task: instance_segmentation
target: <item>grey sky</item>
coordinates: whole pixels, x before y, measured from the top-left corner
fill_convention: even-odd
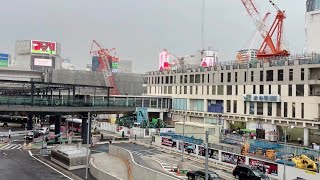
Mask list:
[[[56,0],[52,1],[46,0],[9,0],[1,2],[0,14],[1,20],[1,32],[0,51],[14,54],[14,46],[15,40],[36,39],[55,41],[62,43],[62,53],[64,57],[70,57],[75,67],[85,67],[85,64],[91,63],[91,58],[89,54],[92,40],[95,39],[107,48],[115,47],[120,58],[134,60],[134,70],[141,73],[151,70],[156,70],[158,66],[158,54],[164,47],[177,55],[183,55],[192,54],[201,47],[200,34],[201,10],[201,0]],[[206,45],[218,50],[222,60],[232,60],[237,50],[244,48],[248,40],[256,28],[239,0],[206,0]],[[286,10],[287,16],[285,27],[285,36],[289,43],[289,48],[293,54],[300,53],[305,45],[304,22],[305,0],[273,0],[279,7]],[[255,0],[262,11],[268,10],[273,13],[269,20],[273,20],[275,9],[269,4],[268,0]]]

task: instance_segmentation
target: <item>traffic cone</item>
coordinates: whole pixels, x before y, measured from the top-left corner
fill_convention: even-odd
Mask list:
[[[180,175],[180,169],[178,167],[177,171],[177,175]]]

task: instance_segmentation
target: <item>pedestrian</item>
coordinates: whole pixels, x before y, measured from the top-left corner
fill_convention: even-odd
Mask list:
[[[9,129],[8,135],[9,137],[9,141],[11,138],[11,129]]]

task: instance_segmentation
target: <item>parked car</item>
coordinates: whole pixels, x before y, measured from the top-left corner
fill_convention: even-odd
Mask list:
[[[29,140],[33,140],[33,138],[37,138],[40,137],[41,134],[39,133],[41,132],[35,131],[32,130],[31,132],[30,130],[26,136],[26,139]]]
[[[55,125],[50,125],[49,130],[50,131],[55,131]]]
[[[49,128],[47,127],[43,127],[41,128],[37,128],[36,131],[40,132],[41,135],[44,135],[49,133]]]
[[[237,179],[242,180],[269,180],[269,178],[258,169],[253,167],[251,167],[247,165],[237,165],[233,172],[233,176]]]
[[[187,176],[189,180],[195,180],[199,178],[201,179],[205,179],[205,170],[200,170],[196,171],[189,171],[187,172]],[[222,178],[216,173],[212,171],[208,171],[208,179],[211,180],[223,180],[223,178]]]

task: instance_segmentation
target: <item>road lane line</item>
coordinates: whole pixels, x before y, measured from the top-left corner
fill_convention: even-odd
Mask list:
[[[43,164],[50,168],[58,173],[62,175],[70,180],[74,180],[73,179],[64,174],[51,166],[44,162],[33,156],[32,152],[29,150],[28,151],[30,156],[32,157]]]

